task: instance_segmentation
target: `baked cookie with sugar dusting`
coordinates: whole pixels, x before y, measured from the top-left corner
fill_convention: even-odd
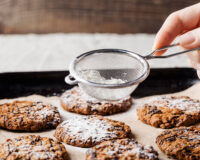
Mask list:
[[[159,97],[156,97],[151,99],[147,101],[142,105],[137,106],[137,113],[139,120],[140,120],[145,123],[151,125],[155,127],[164,128],[170,128],[183,126],[187,126],[200,122],[200,102],[199,100],[195,100],[185,96],[178,97],[172,96],[163,96]]]
[[[0,104],[0,127],[3,128],[10,130],[27,131],[36,131],[54,128],[58,127],[57,126],[61,121],[61,117],[56,107],[49,104],[45,104],[42,102],[22,101],[15,101],[11,103],[8,103]]]
[[[33,135],[29,135],[27,136],[23,136],[11,139],[7,139],[5,143],[0,144],[0,159],[3,160],[47,160],[45,159],[52,160],[67,160],[68,156],[65,148],[64,145],[57,141],[52,139],[53,138],[42,137]]]
[[[62,94],[61,99],[61,104],[63,108],[67,111],[76,113],[80,114],[89,115],[109,115],[117,113],[126,111],[127,110],[131,107],[132,103],[132,98],[130,97],[124,99],[119,101],[110,102],[106,101],[101,101],[97,99],[91,97],[86,94],[78,87],[71,88],[73,89],[68,90]]]
[[[75,117],[70,119],[63,122],[57,127],[55,132],[54,135],[59,141],[66,143],[70,145],[81,147],[91,147],[104,141],[109,140],[115,139],[126,138],[131,136],[131,131],[130,127],[122,122],[117,121],[105,118],[101,116],[88,116],[86,117]]]
[[[158,160],[158,153],[154,150],[152,146],[146,145],[144,146],[135,141],[135,140],[125,138],[127,139],[119,139],[107,141],[101,143],[88,150],[86,154],[86,160]]]
[[[156,138],[156,143],[160,149],[162,151],[169,156],[179,160],[199,160],[200,158],[200,128],[194,127],[180,127],[178,128],[171,129],[163,132]]]

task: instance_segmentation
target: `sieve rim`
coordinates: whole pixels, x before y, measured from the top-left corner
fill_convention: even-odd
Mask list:
[[[138,84],[145,80],[149,74],[150,72],[150,68],[149,64],[145,58],[145,57],[142,56],[138,54],[131,51],[120,49],[97,49],[99,50],[94,50],[87,52],[84,53],[76,57],[71,63],[69,67],[70,75],[74,77],[77,82],[77,83],[81,83],[80,82],[91,86],[105,88],[122,88]],[[131,57],[135,58],[139,61],[143,63],[142,64],[144,68],[143,73],[137,79],[123,83],[117,84],[106,84],[98,83],[90,81],[87,80],[82,78],[76,71],[75,68],[77,63],[88,56],[95,54],[106,54],[104,53],[109,53],[124,54],[124,53]]]

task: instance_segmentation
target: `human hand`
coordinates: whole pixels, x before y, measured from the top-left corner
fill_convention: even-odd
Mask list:
[[[178,36],[178,42],[182,48],[187,49],[192,49],[200,46],[200,3],[197,4],[189,7],[188,7],[170,14],[157,34],[154,43],[153,49],[157,49],[168,45]],[[196,51],[188,54],[192,67],[193,67],[198,70],[197,71],[199,78],[200,76],[200,51]],[[162,55],[165,51],[161,51],[156,53],[157,57],[158,56]]]

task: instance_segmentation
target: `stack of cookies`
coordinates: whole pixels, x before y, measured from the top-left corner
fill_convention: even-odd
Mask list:
[[[63,121],[56,106],[42,102],[24,101],[15,101],[11,103],[5,103],[0,105],[0,127],[4,129],[15,131],[36,132],[51,129],[56,129],[54,133],[55,139],[31,135],[23,136],[11,139],[7,139],[3,144],[0,144],[0,160],[31,159],[37,160],[52,159],[65,160],[71,158],[68,156],[64,145],[69,145],[77,147],[88,148],[85,159],[88,160],[159,160],[158,152],[151,146],[138,143],[135,139],[130,127],[126,124],[122,122],[103,117],[104,116],[127,111],[132,105],[132,98],[128,97],[122,100],[113,102],[103,101],[98,100],[87,95],[77,86],[64,92],[60,98],[60,102],[63,109],[67,112],[72,112],[78,114],[72,118]],[[195,160],[200,159],[200,129],[195,127],[187,127],[200,121],[200,102],[186,97],[176,97],[169,96],[165,97],[158,97],[149,99],[144,103],[137,106],[137,111],[138,119],[147,124],[158,128],[167,129],[158,136],[155,140],[160,150],[169,156],[181,160]]]

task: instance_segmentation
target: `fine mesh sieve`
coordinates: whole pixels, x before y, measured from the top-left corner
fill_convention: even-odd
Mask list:
[[[83,54],[75,58],[75,60],[71,63],[70,68],[70,73],[65,79],[66,83],[73,85],[78,84],[81,89],[86,93],[91,96],[98,99],[110,101],[119,100],[128,96],[137,88],[138,84],[145,80],[150,72],[150,68],[147,60],[155,58],[166,58],[181,54],[195,50],[200,49],[200,47],[190,50],[184,51],[169,55],[165,56],[154,56],[155,52],[166,49],[172,47],[179,45],[174,43],[173,45],[167,46],[154,51],[150,54],[144,57],[140,55],[130,51],[118,49],[103,49],[90,51]],[[103,81],[98,81],[85,77],[85,73],[89,71],[96,74],[96,72],[102,77],[106,80],[120,80],[120,83],[107,83]]]

